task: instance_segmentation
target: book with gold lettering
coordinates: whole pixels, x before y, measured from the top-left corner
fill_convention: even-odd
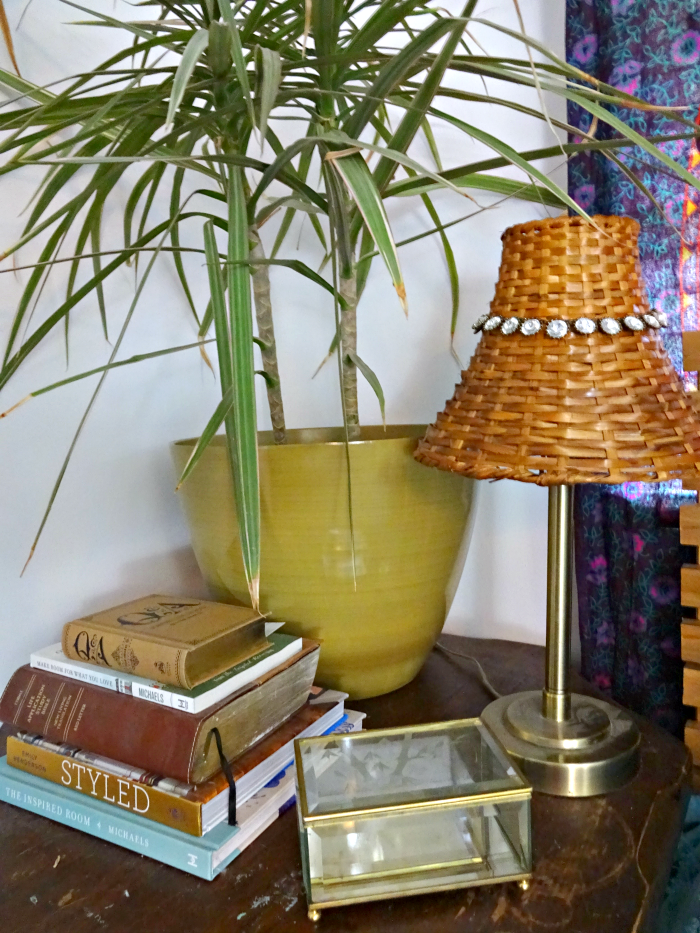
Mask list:
[[[222,822],[204,837],[197,837],[148,820],[130,811],[81,794],[75,791],[9,767],[4,756],[0,761],[0,800],[98,838],[179,869],[205,880],[212,880],[246,848],[291,805],[295,797],[294,766],[290,766],[239,808],[237,826]]]
[[[286,810],[292,805],[295,798],[295,768],[291,763],[274,776],[264,787],[237,808],[237,825],[233,826],[226,821],[220,822],[205,835],[198,837],[145,818],[131,809],[101,800],[8,766],[6,758],[0,760],[0,800],[164,863],[206,880],[212,880]],[[345,732],[361,728],[362,714],[355,714],[354,726],[344,722],[339,728]]]
[[[233,696],[197,714],[162,706],[25,665],[13,674],[0,700],[0,720],[20,730],[39,734],[57,744],[68,743],[90,752],[188,783],[201,783],[220,770],[221,765],[213,730],[217,728],[226,759],[233,760],[289,719],[307,701],[318,662],[319,645],[303,638],[301,651],[283,664],[248,684]]]
[[[268,647],[264,617],[253,609],[203,600],[159,595],[150,595],[67,623],[63,628],[62,649],[67,658],[119,671],[189,690]]]
[[[64,744],[58,745],[34,734],[20,733],[7,739],[7,761],[10,766],[119,807],[192,835],[203,835],[227,818],[229,786],[222,771],[208,781],[198,785],[190,785],[144,771]],[[334,703],[308,703],[284,725],[231,764],[237,791],[237,803],[239,807],[265,786],[270,779],[293,760],[294,738],[315,736],[338,731],[347,719],[342,700]],[[352,730],[361,724],[362,714],[352,713]]]

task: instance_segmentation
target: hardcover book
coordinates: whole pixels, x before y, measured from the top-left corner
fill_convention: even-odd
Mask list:
[[[131,850],[206,880],[212,880],[290,806],[295,798],[295,769],[292,763],[273,778],[265,787],[237,809],[238,826],[221,823],[204,836],[196,837],[151,821],[127,811],[9,767],[3,757],[0,761],[0,800]],[[357,714],[353,725],[344,722],[339,728],[345,732],[361,728],[362,714]]]
[[[228,817],[229,786],[222,771],[201,785],[190,785],[156,775],[65,745],[58,746],[37,735],[22,733],[7,739],[7,761],[10,766],[138,814],[143,817],[193,835],[203,835]],[[231,764],[236,785],[238,807],[246,802],[293,760],[293,738],[321,735],[339,731],[347,718],[341,702],[330,707],[326,704],[316,706],[306,705],[285,725]],[[351,726],[361,723],[362,714],[353,714]],[[292,722],[296,725],[293,736],[288,738]]]
[[[270,647],[189,690],[165,684],[80,661],[71,660],[64,655],[60,642],[30,655],[30,666],[84,682],[191,713],[200,712],[219,702],[300,652],[303,639],[294,636],[278,633],[269,635]]]
[[[239,809],[237,827],[222,822],[204,837],[196,837],[144,819],[130,812],[90,798],[32,775],[10,768],[4,756],[0,761],[0,800],[50,819],[187,872],[205,880],[212,880],[256,838],[291,804],[295,797],[294,768],[290,767]]]
[[[249,684],[234,696],[198,714],[191,714],[152,703],[141,702],[131,697],[24,665],[13,674],[0,700],[0,720],[26,732],[36,733],[57,744],[67,743],[93,753],[188,783],[201,783],[222,768],[212,730],[218,728],[225,758],[233,760],[278,727],[306,702],[315,675],[319,649],[317,643],[304,639],[298,655]]]
[[[192,688],[266,648],[265,620],[259,613],[249,608],[201,600],[155,595],[150,595],[68,623],[63,627],[62,652],[69,658],[187,689]]]

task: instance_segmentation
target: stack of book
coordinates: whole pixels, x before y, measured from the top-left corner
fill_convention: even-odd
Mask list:
[[[31,655],[30,664],[16,670],[0,699],[0,720],[14,728],[7,744],[7,757],[0,760],[0,799],[209,880],[215,877],[295,800],[293,748],[295,738],[361,730],[363,714],[344,709],[345,694],[313,687],[320,646],[315,642],[281,633],[254,610],[199,600],[151,596],[66,624],[62,642]]]

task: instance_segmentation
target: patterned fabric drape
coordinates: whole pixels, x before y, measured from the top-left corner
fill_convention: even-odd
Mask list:
[[[680,735],[682,731],[682,667],[680,659],[680,565],[690,558],[678,541],[678,506],[693,494],[684,493],[677,482],[660,484],[590,485],[577,487],[575,500],[576,558],[583,674],[622,704],[649,717]],[[677,369],[682,370],[681,331],[697,328],[700,305],[700,253],[698,249],[698,193],[646,154],[630,155],[630,149],[576,156],[569,165],[569,192],[588,212],[634,216],[641,223],[640,250],[643,272],[652,305],[668,313],[670,325],[663,339]],[[634,94],[651,103],[685,107],[684,115],[694,121],[700,102],[700,3],[695,0],[567,0],[567,61],[607,83]],[[636,111],[631,115],[618,110],[616,114],[645,135],[672,135],[682,128],[649,111]],[[667,140],[660,147],[700,176],[697,148],[688,141]],[[604,125],[592,126],[590,114],[570,102],[569,124],[600,139],[614,136]],[[656,199],[656,206],[643,196],[628,177],[631,171]]]

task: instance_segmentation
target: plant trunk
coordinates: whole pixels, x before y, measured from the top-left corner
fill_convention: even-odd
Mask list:
[[[339,292],[348,305],[345,309],[341,309],[340,326],[340,344],[342,355],[342,390],[346,422],[349,440],[359,440],[360,434],[357,382],[357,368],[349,357],[351,353],[356,355],[357,347],[357,320],[356,313],[358,300],[357,295],[357,287],[356,268],[353,263],[351,276],[346,278],[341,277],[339,283]]]
[[[251,248],[250,253],[254,300],[259,337],[265,346],[261,350],[264,371],[270,378],[265,381],[275,444],[284,444],[287,440],[273,323],[269,271],[269,265],[262,263],[256,265],[254,261],[266,258],[257,229],[251,228],[250,232]]]

